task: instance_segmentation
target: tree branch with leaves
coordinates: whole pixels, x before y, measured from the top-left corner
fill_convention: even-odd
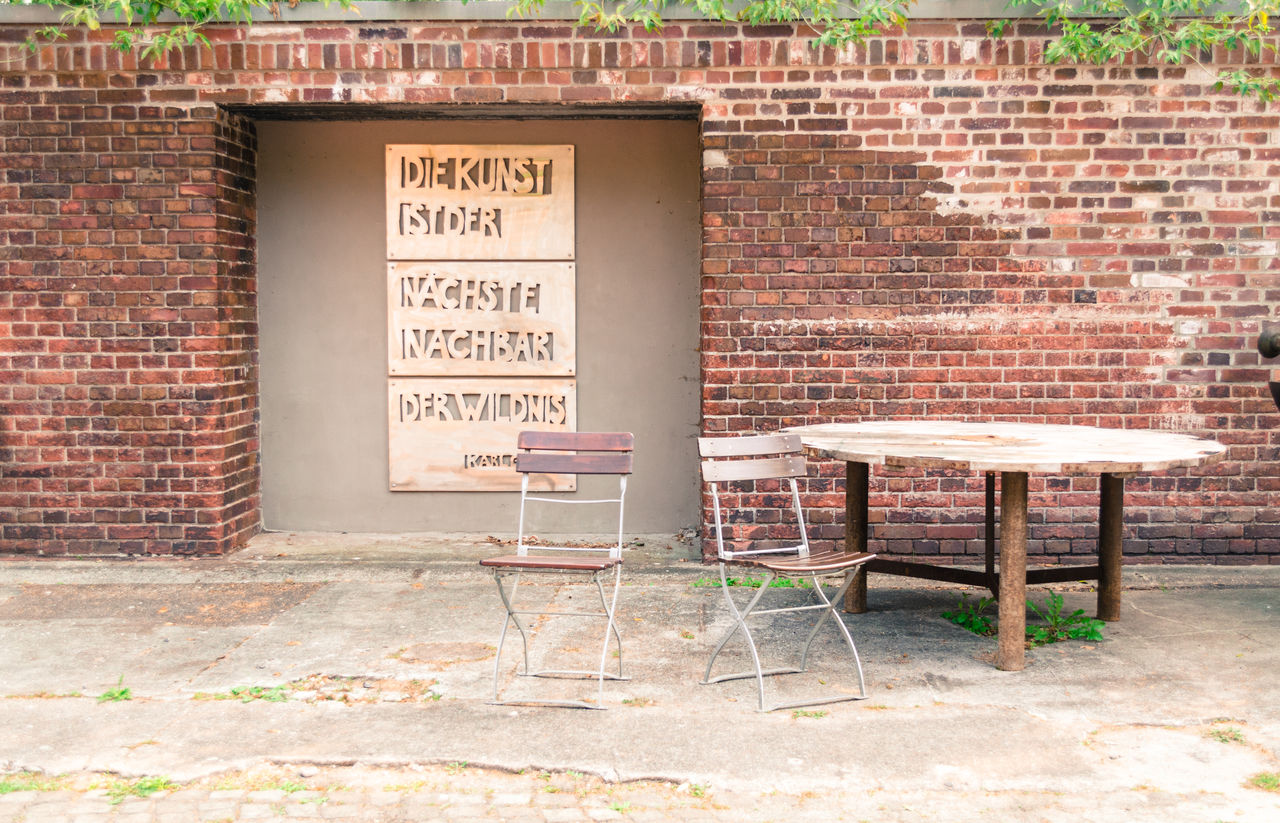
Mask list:
[[[228,23],[251,25],[255,8],[278,13],[279,3],[274,0],[30,0],[32,5],[47,6],[61,11],[59,23],[39,28],[25,44],[34,53],[49,44],[65,38],[67,29],[78,27],[96,31],[104,25],[115,25],[112,46],[123,53],[136,53],[143,59],[158,59],[171,50],[198,44],[208,46],[209,41],[202,30],[211,24]],[[337,1],[345,9],[354,9],[354,0],[323,0],[325,6]],[[296,6],[300,0],[286,0],[291,7]]]
[[[1053,37],[1045,49],[1046,62],[1108,65],[1136,55],[1164,65],[1194,65],[1213,75],[1214,71],[1204,65],[1218,48],[1235,57],[1255,60],[1277,51],[1271,19],[1280,7],[1280,0],[1243,0],[1230,11],[1223,10],[1221,3],[1210,0],[1011,0],[1010,6],[1034,11],[1045,23]],[[1272,101],[1280,94],[1280,79],[1256,69],[1217,70],[1216,88],[1228,87],[1237,94]],[[1009,28],[1010,20],[989,22],[988,31],[998,38]]]

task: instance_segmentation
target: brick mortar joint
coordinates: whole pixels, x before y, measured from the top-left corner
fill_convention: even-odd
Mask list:
[[[728,318],[711,321],[735,326],[746,325],[773,336],[803,333],[836,334],[869,329],[882,330],[887,327],[904,326],[904,332],[916,336],[929,336],[945,334],[979,325],[983,325],[983,330],[997,333],[1001,330],[1016,331],[1030,324],[1087,324],[1091,326],[1128,323],[1136,320],[1168,322],[1168,318],[1154,313],[1147,307],[1137,306],[1121,314],[1103,313],[1096,304],[1072,304],[1076,311],[1069,311],[1061,304],[1047,304],[1042,306],[1020,306],[1020,315],[1011,317],[1007,311],[994,310],[968,313],[942,311],[923,316],[906,314],[877,318],[846,317],[787,319],[742,319]],[[729,329],[724,336],[736,338],[742,336],[737,329]],[[922,331],[921,326],[937,326],[932,332]],[[734,294],[745,290],[733,289]],[[727,311],[734,307],[724,306]]]

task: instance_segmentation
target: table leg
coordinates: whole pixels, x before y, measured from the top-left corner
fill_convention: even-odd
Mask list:
[[[1105,621],[1116,621],[1120,619],[1122,583],[1121,578],[1123,527],[1123,495],[1124,477],[1105,473],[1101,475],[1100,493],[1099,533],[1099,564],[1098,619]]]
[[[995,501],[995,472],[985,472],[985,526],[984,537],[985,559],[985,570],[988,581],[987,585],[995,597],[999,595],[999,581],[996,569],[996,524]]]
[[[1000,527],[1000,577],[998,609],[998,643],[996,668],[1007,671],[1021,671],[1025,665],[1027,508],[1027,474],[1023,472],[1002,472],[1001,480]]]
[[[869,503],[869,464],[850,461],[846,463],[846,522],[845,551],[851,553],[862,553],[867,551],[869,531],[868,513]],[[845,594],[844,610],[850,613],[864,613],[867,609],[867,569],[863,565],[848,573],[856,577]]]

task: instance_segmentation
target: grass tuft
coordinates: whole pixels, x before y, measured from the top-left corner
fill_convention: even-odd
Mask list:
[[[108,690],[97,698],[97,703],[126,701],[131,700],[131,688],[123,686],[123,675],[121,675],[115,688]]]
[[[132,797],[145,798],[161,791],[165,791],[177,788],[176,784],[164,776],[141,777],[133,780],[114,780],[107,784],[105,788],[112,804],[116,805]]]
[[[14,774],[0,775],[0,795],[29,791],[40,792],[59,791],[68,785],[68,778],[60,776],[51,777],[32,772],[19,772]]]
[[[1251,776],[1247,779],[1246,784],[1251,787],[1270,792],[1280,792],[1280,773],[1274,772],[1262,772]]]

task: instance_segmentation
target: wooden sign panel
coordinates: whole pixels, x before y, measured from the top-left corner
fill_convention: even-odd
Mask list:
[[[514,469],[518,433],[525,430],[576,431],[576,381],[572,379],[530,378],[439,378],[389,379],[389,410],[390,486],[393,491],[519,490],[520,480]],[[562,475],[534,475],[530,486],[541,491],[575,491],[575,477]]]
[[[568,260],[574,257],[574,166],[572,145],[540,146],[387,145],[387,247],[389,260]]]
[[[514,460],[520,430],[576,431],[576,386],[574,156],[571,145],[531,146],[390,145],[386,146],[388,358],[390,488],[394,491],[510,491],[521,487]],[[572,476],[531,477],[531,486],[540,490],[574,490]]]
[[[437,262],[388,264],[389,371],[391,375],[514,376],[536,375],[565,376],[575,375],[575,275],[573,263],[533,262]]]

